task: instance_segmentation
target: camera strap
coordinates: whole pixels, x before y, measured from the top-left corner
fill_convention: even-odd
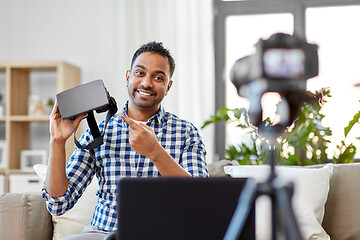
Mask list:
[[[98,147],[102,145],[103,143],[103,137],[105,133],[105,130],[109,121],[114,114],[116,114],[117,110],[117,105],[115,99],[112,97],[109,98],[109,108],[106,117],[103,132],[101,135],[93,112],[93,110],[86,113],[89,115],[86,117],[88,125],[94,140],[89,143],[85,146],[83,146],[77,141],[76,136],[76,129],[74,132],[74,141],[77,147],[81,149],[93,149]]]

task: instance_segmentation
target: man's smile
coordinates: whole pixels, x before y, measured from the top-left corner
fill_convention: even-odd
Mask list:
[[[146,97],[150,96],[155,95],[153,92],[144,90],[142,89],[137,89],[136,91],[142,96]]]

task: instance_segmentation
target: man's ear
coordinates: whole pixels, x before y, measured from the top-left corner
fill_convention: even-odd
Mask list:
[[[166,94],[165,94],[166,96],[171,87],[173,83],[173,82],[171,79],[168,84]]]
[[[126,73],[126,85],[128,86],[129,79],[130,75],[130,70],[127,70]]]

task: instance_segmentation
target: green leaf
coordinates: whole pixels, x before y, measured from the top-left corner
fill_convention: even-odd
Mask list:
[[[225,107],[223,107],[216,112],[215,116],[211,116],[210,119],[210,120],[205,121],[201,128],[203,128],[212,123],[218,122],[224,120],[226,121],[229,120],[229,116],[228,113],[229,109]]]
[[[228,113],[229,109],[225,107],[224,107],[222,108],[216,112],[216,118],[219,120],[225,120],[225,121],[231,118],[229,117]]]
[[[360,115],[360,111],[356,113],[353,118],[349,123],[347,127],[344,128],[344,134],[345,138],[346,138],[348,134],[354,125],[359,122]]]
[[[346,163],[351,161],[352,159],[353,161],[354,156],[356,153],[356,147],[352,144],[351,144],[347,147],[346,147],[344,151],[340,154],[338,158],[336,158],[336,163]]]

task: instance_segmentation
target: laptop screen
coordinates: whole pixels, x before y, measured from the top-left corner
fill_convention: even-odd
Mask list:
[[[246,178],[215,177],[211,178],[162,178],[122,178],[118,184],[118,224],[117,239],[123,240],[134,239],[154,239],[158,240],[162,239],[167,240],[214,239],[218,240],[223,238],[229,224],[238,202],[239,195],[245,184]],[[249,218],[239,239],[255,239],[255,209],[253,205]]]

